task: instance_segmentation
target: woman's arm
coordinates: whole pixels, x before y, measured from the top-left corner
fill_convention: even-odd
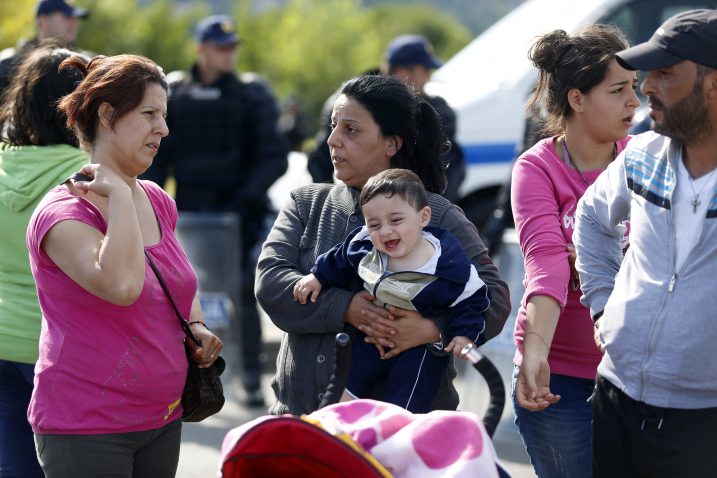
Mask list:
[[[131,189],[118,175],[109,169],[96,164],[87,164],[79,172],[95,178],[90,182],[75,182],[75,187],[82,192],[90,191],[107,198],[107,231],[104,235],[94,228],[79,221],[72,220],[62,221],[53,226],[44,237],[41,246],[44,251],[61,270],[87,291],[116,305],[124,306],[132,304],[139,296],[144,285],[145,260],[143,253],[143,243],[135,208]]]
[[[567,247],[570,227],[568,222],[571,218],[577,198],[572,194],[560,197],[556,185],[570,180],[565,172],[558,169],[560,164],[548,162],[541,156],[543,149],[538,146],[532,149],[519,159],[513,167],[511,200],[516,230],[524,260],[526,279],[525,302],[534,294],[550,296],[562,307],[567,299],[567,286],[572,277],[569,258],[570,253]],[[561,214],[561,205],[565,203],[564,212]],[[532,152],[537,148],[539,152]]]
[[[293,300],[293,289],[295,282],[310,272],[315,260],[314,254],[316,230],[307,231],[308,220],[312,214],[323,214],[323,201],[318,200],[312,205],[300,203],[301,199],[295,190],[291,195],[289,202],[280,212],[264,244],[258,261],[255,288],[257,299],[263,309],[277,326],[286,332],[302,334],[309,333],[334,333],[342,330],[344,322],[344,315],[355,293],[338,288],[324,290],[316,303],[299,304]],[[310,210],[299,211],[301,206]]]
[[[521,407],[534,411],[542,410],[561,399],[549,391],[550,369],[548,363],[548,357],[562,307],[567,299],[567,285],[571,277],[570,254],[560,221],[560,207],[549,164],[531,151],[516,162],[513,171],[512,203],[516,228],[524,258],[526,274],[526,321],[523,333],[523,357],[516,385],[516,400]]]
[[[532,411],[538,411],[544,409],[560,400],[560,396],[555,395],[550,392],[550,369],[547,360],[554,333],[556,329],[560,312],[560,306],[555,300],[548,296],[534,295],[529,299],[526,309],[526,323],[523,342],[523,358],[516,384],[516,400],[520,406]]]

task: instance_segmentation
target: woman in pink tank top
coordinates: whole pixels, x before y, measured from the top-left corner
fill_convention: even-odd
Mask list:
[[[178,463],[182,409],[180,402],[187,369],[183,332],[166,295],[145,259],[147,253],[160,271],[182,316],[186,318],[203,347],[193,349],[192,358],[204,367],[216,361],[223,343],[206,328],[197,296],[197,278],[174,234],[178,214],[173,200],[154,183],[137,179],[149,166],[168,131],[166,126],[167,86],[162,70],[150,60],[133,54],[87,59],[78,56],[65,60],[59,68],[79,70],[84,79],[59,105],[91,161],[80,169],[80,175],[52,189],[37,206],[26,232],[31,264],[43,317],[35,386],[28,413],[35,437],[39,460],[46,477],[174,477]]]

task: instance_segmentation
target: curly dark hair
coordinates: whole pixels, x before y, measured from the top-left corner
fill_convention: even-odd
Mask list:
[[[83,78],[78,71],[59,71],[59,65],[68,59],[82,56],[54,43],[44,43],[25,55],[14,72],[12,81],[2,97],[0,112],[0,129],[3,133],[3,141],[14,146],[42,146],[62,144],[77,146],[77,140],[72,130],[67,128],[65,115],[57,106],[62,97],[72,92]]]

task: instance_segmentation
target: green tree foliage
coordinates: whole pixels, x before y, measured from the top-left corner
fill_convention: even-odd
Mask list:
[[[383,49],[393,37],[406,33],[417,33],[426,36],[432,44],[438,57],[446,60],[468,43],[473,38],[469,31],[451,15],[438,12],[435,7],[424,5],[412,6],[393,4],[375,6],[369,9],[374,19],[377,29],[383,40]]]
[[[301,98],[304,106],[315,117],[324,101],[345,79],[378,66],[384,45],[369,12],[361,8],[359,0],[293,0],[282,10],[277,9],[266,11],[257,16],[239,15],[239,31],[244,39],[240,53],[240,69],[244,71],[256,71],[266,76],[280,97],[295,93]]]
[[[427,4],[440,9],[445,12],[450,12],[454,15],[460,18],[461,23],[469,28],[473,36],[478,35],[514,8],[522,3],[525,0],[389,0],[394,4],[400,4],[401,6],[421,4]],[[387,0],[363,0],[363,4],[367,6],[373,6],[385,4]]]
[[[125,53],[141,54],[153,59],[167,71],[184,68],[194,60],[194,50],[191,34],[193,25],[208,11],[202,5],[189,11],[181,12],[174,11],[172,0],[155,0],[141,4],[136,0],[83,0],[80,4],[91,12],[89,18],[83,22],[77,44],[83,48],[99,54],[110,55]]]
[[[9,47],[14,47],[20,38],[29,38],[34,35],[35,28],[34,23],[35,0],[2,0],[0,3],[0,50]]]
[[[233,0],[241,43],[238,70],[258,72],[267,79],[280,99],[291,95],[299,98],[307,114],[312,118],[317,118],[323,102],[345,80],[368,69],[379,67],[383,60],[385,48],[392,37],[404,33],[418,33],[427,36],[434,45],[437,56],[446,60],[471,40],[471,34],[455,18],[426,5],[396,5],[364,7],[360,0],[286,0],[283,6],[254,11],[250,0]],[[193,7],[179,7],[171,0],[82,0],[77,3],[90,11],[90,17],[82,22],[77,46],[98,54],[111,55],[123,53],[142,54],[156,61],[167,71],[187,68],[195,61],[195,47],[192,35],[194,24],[211,10],[205,0],[192,2]],[[34,35],[34,14],[35,0],[0,1],[0,48],[14,45],[20,37]]]
[[[194,47],[191,35],[193,25],[207,13],[208,9],[201,1],[199,6],[187,11],[176,11],[172,0],[154,0],[150,2],[141,2],[137,0],[82,0],[76,3],[91,12],[89,18],[81,21],[77,45],[81,48],[98,54],[111,55],[123,53],[136,53],[154,59],[168,71],[180,68],[184,68],[194,60]],[[2,0],[0,4],[0,48],[14,46],[20,38],[29,38],[35,34],[34,15],[36,0]]]
[[[380,66],[388,43],[395,36],[405,33],[423,34],[431,40],[439,57],[447,59],[471,40],[472,36],[456,19],[429,6],[379,6],[366,9],[359,0],[288,0],[282,9],[274,9],[251,15],[244,3],[238,8],[239,32],[244,39],[239,61],[241,71],[258,71],[267,77],[280,97],[294,94],[301,98],[304,108],[310,116],[316,118],[324,101],[345,80],[355,75]]]

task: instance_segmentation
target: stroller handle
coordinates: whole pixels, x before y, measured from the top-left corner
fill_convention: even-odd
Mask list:
[[[329,384],[321,400],[319,407],[320,408],[339,402],[347,384],[350,369],[351,345],[351,341],[350,337],[347,333],[341,332],[336,335],[335,340],[335,346],[336,354],[334,366]]]
[[[468,359],[476,370],[482,375],[488,386],[490,397],[489,405],[483,419],[484,426],[489,436],[492,437],[500,421],[505,404],[505,387],[500,373],[492,362],[485,356],[478,351],[473,343],[469,343],[461,349],[461,355]]]
[[[492,437],[500,421],[505,404],[505,387],[500,373],[492,362],[477,350],[474,344],[470,343],[462,348],[461,355],[467,358],[472,363],[474,368],[482,375],[488,386],[490,397],[489,405],[483,419],[483,424],[489,436]],[[321,400],[319,409],[339,402],[347,383],[350,369],[351,347],[351,339],[347,333],[342,332],[336,335],[335,341],[336,351],[336,358],[330,382]]]

